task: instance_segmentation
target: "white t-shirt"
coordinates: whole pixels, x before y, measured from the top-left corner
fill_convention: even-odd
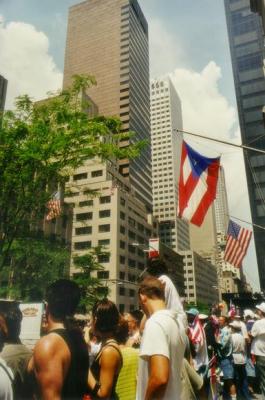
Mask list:
[[[187,325],[187,319],[186,314],[184,311],[182,303],[181,303],[179,295],[171,279],[166,275],[162,275],[158,278],[164,285],[165,283],[165,301],[167,309],[177,312],[178,316],[181,320],[185,327],[186,329]]]
[[[177,313],[166,309],[155,312],[146,322],[141,343],[137,388],[137,393],[136,400],[144,400],[149,376],[149,358],[153,355],[163,355],[169,359],[170,367],[170,372],[169,379],[163,399],[168,400],[180,400],[181,390],[181,369],[184,355],[185,345],[185,330],[183,324],[177,320]]]
[[[247,330],[246,325],[243,321],[240,321],[241,327],[241,331],[244,338],[244,339],[248,339],[249,338]]]
[[[11,379],[14,379],[14,377],[11,369],[10,369],[2,358],[0,358],[0,399],[3,400],[13,400],[13,396],[12,383]],[[7,374],[6,370],[7,371],[9,372]]]
[[[256,355],[265,357],[265,318],[262,318],[254,323],[252,327],[251,334],[253,336],[253,340],[251,346],[251,352]]]
[[[242,334],[240,333],[232,333],[232,338],[233,354],[232,352],[234,363],[237,364],[241,364],[241,365],[246,363],[246,347],[245,340]]]

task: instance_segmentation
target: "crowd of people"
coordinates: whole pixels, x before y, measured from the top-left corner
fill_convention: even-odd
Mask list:
[[[45,316],[46,323],[42,336],[31,352],[19,339],[22,316],[18,303],[14,302],[0,301],[0,400],[25,399],[42,399],[46,400],[69,399],[94,400],[92,399],[136,400],[166,399],[164,400],[249,399],[254,398],[259,391],[265,400],[265,303],[258,304],[255,310],[244,310],[243,316],[233,310],[229,315],[220,315],[220,309],[214,309],[208,314],[200,314],[196,307],[184,311],[178,292],[167,274],[166,266],[161,259],[149,260],[146,274],[139,283],[139,308],[121,315],[113,302],[106,298],[96,302],[92,310],[90,321],[84,326],[74,318],[80,299],[80,289],[73,281],[62,279],[55,282],[47,288]]]

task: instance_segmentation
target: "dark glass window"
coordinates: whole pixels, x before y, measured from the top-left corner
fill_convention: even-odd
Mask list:
[[[100,210],[99,213],[99,218],[101,218],[110,217],[111,213],[111,210]]]
[[[78,242],[74,243],[74,249],[77,250],[90,249],[91,247],[91,241],[87,241],[83,242]]]
[[[76,221],[78,221],[91,220],[93,217],[93,213],[91,212],[87,212],[89,213],[82,213],[76,214]]]
[[[110,224],[106,224],[102,225],[99,225],[98,230],[100,232],[110,232]]]
[[[102,255],[98,255],[98,262],[101,263],[106,263],[110,261],[110,255],[108,254],[100,254]]]
[[[103,175],[103,170],[98,170],[96,171],[92,171],[91,173],[91,177],[98,177]]]
[[[88,227],[80,227],[75,229],[75,233],[76,235],[91,234],[92,232],[92,227],[90,226],[86,226]]]
[[[101,239],[103,240],[99,240],[98,243],[99,246],[106,246],[110,244],[110,239]]]
[[[83,179],[86,179],[87,177],[87,173],[79,173],[81,174],[77,174],[73,176],[73,180],[75,181]]]
[[[104,204],[112,202],[111,201],[111,196],[103,196],[101,197],[100,198],[100,204]]]
[[[79,206],[82,207],[89,206],[93,206],[93,200],[85,200],[87,201],[83,201],[79,202]]]
[[[109,279],[109,271],[98,271],[97,274],[98,279]]]

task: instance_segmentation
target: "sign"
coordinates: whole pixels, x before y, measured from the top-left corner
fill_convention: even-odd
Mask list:
[[[19,306],[22,313],[23,317],[21,325],[21,329],[20,338],[22,342],[32,343],[37,341],[40,337],[42,318],[44,307],[43,303],[21,303]]]
[[[149,258],[158,258],[159,256],[159,239],[157,238],[149,239]]]

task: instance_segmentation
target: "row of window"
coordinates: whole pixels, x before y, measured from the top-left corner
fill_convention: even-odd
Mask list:
[[[83,213],[77,213],[76,216],[76,221],[84,221],[93,219],[93,212],[85,212]],[[109,209],[105,210],[100,210],[98,214],[99,216],[99,218],[106,218],[111,216],[111,210],[107,210]]]
[[[88,178],[88,173],[79,173],[74,175],[73,176],[73,180],[76,181],[86,179]],[[94,170],[96,171],[91,171],[91,176],[92,178],[96,177],[103,176],[103,170]]]

